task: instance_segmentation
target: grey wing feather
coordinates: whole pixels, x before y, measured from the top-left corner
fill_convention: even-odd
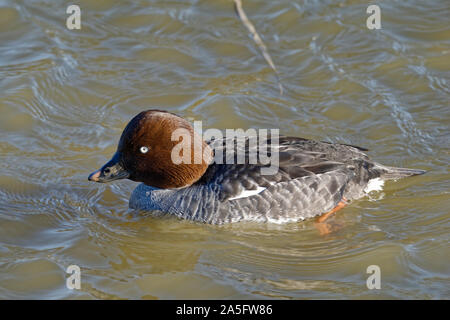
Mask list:
[[[367,156],[356,147],[344,145],[335,145],[328,143],[309,140],[301,138],[280,136],[278,144],[275,145],[278,156],[278,169],[274,174],[266,175],[262,174],[261,169],[270,165],[259,163],[249,163],[250,157],[247,155],[253,150],[254,146],[249,145],[248,140],[245,141],[244,149],[246,162],[242,164],[226,164],[226,160],[234,155],[226,152],[226,143],[229,139],[218,140],[211,143],[215,151],[220,150],[221,162],[212,164],[204,176],[197,184],[216,184],[221,186],[220,193],[220,199],[224,200],[235,197],[240,194],[245,190],[255,190],[259,187],[269,187],[276,183],[287,182],[307,176],[339,171],[349,173],[353,168],[352,158],[367,158]],[[265,143],[270,144],[270,138]],[[237,158],[232,159],[236,163]]]
[[[222,222],[233,222],[237,219],[240,220],[271,221],[275,222],[292,221],[309,218],[322,214],[336,207],[342,197],[350,177],[347,173],[343,172],[328,173],[306,176],[287,182],[281,182],[272,186],[260,193],[250,197],[229,201],[229,210],[241,213],[237,218],[235,214]]]

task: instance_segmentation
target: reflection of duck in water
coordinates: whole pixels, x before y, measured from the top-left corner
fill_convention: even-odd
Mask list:
[[[250,164],[247,156],[244,164],[222,164],[210,161],[212,155],[222,151],[226,156],[225,140],[217,139],[212,142],[201,141],[198,145],[193,141],[200,138],[187,120],[170,113],[157,110],[148,110],[140,113],[130,121],[124,130],[120,139],[117,151],[111,160],[100,169],[89,176],[89,181],[106,182],[126,178],[143,183],[134,190],[130,200],[130,207],[142,210],[159,210],[185,219],[215,224],[242,221],[281,222],[295,221],[318,216],[321,222],[351,201],[362,197],[372,190],[381,188],[385,180],[401,178],[426,173],[422,170],[388,167],[370,160],[362,148],[348,145],[314,141],[301,138],[281,136],[276,143],[267,139],[267,145],[278,150],[279,168],[276,172],[266,175],[261,174],[261,169],[268,166],[260,163]],[[172,133],[178,129],[185,129],[190,136],[190,143],[193,150],[200,146],[206,156],[195,164],[193,151],[190,164],[183,163],[175,164],[171,157],[172,151],[181,141],[172,141]],[[247,155],[252,152],[252,145],[248,143],[245,151]]]

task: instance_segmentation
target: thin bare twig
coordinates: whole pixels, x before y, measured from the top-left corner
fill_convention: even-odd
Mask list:
[[[239,18],[249,31],[253,37],[253,39],[261,51],[264,58],[269,65],[275,73],[279,88],[280,92],[280,95],[283,95],[284,90],[282,85],[280,81],[278,71],[269,53],[268,52],[267,48],[253,25],[248,18],[243,8],[241,0],[233,0],[234,2],[236,12]]]

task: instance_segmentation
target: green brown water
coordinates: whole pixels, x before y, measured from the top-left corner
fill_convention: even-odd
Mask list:
[[[286,93],[280,97],[276,79],[235,14],[231,1],[150,1],[78,0],[82,13],[82,30],[68,30],[65,25],[67,1],[0,1],[0,299],[11,298],[101,298],[263,298],[450,299],[449,229],[450,51],[449,1],[378,1],[382,14],[382,30],[366,29],[366,1],[244,1],[244,9],[263,38],[278,69]],[[320,235],[311,221],[281,225],[244,223],[219,227],[136,214],[128,209],[128,198],[136,183],[127,180],[105,185],[89,183],[86,176],[111,157],[123,127],[139,110],[158,108],[203,121],[204,128],[280,128],[284,134],[359,145],[369,148],[371,156],[384,164],[430,170],[426,175],[388,183],[383,192],[357,202],[339,212],[330,223],[342,225],[340,229],[325,236]],[[81,267],[81,290],[67,290],[65,269],[73,263]],[[366,267],[377,264],[381,269],[381,290],[366,289]]]

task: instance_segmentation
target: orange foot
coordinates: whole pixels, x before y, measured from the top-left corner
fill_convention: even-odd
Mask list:
[[[315,225],[321,235],[325,235],[331,233],[331,232],[339,230],[341,226],[340,225],[336,226],[333,225],[326,222],[325,221],[333,214],[347,205],[347,199],[343,198],[342,199],[335,208],[334,208],[330,211],[317,218]]]
[[[346,199],[343,197],[342,199],[335,208],[317,218],[316,222],[320,223],[324,222],[327,219],[333,214],[339,210],[343,208],[347,205],[347,199]]]

